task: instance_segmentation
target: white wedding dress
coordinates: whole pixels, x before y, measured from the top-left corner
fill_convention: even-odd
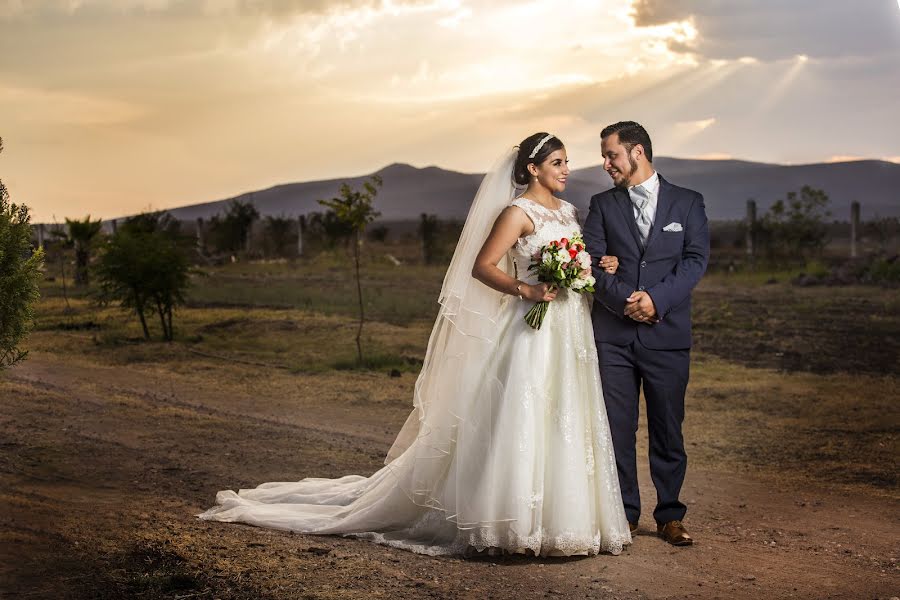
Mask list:
[[[601,386],[591,323],[589,296],[562,290],[551,304],[540,331],[529,328],[523,317],[533,303],[495,292],[470,277],[471,265],[455,265],[456,255],[445,280],[441,311],[431,336],[423,368],[416,385],[415,408],[388,454],[385,467],[368,477],[350,475],[336,479],[307,478],[300,481],[264,483],[257,488],[218,492],[215,506],[199,515],[201,519],[243,523],[310,534],[344,534],[428,555],[459,554],[485,550],[551,556],[592,555],[603,551],[617,554],[632,540],[623,507]],[[516,243],[510,253],[519,280],[536,282],[527,270],[533,254],[544,244],[580,231],[574,206],[565,202],[556,212],[522,197],[510,202],[525,211],[535,224],[534,232]],[[472,257],[463,246],[480,247],[485,227],[481,225],[477,236],[462,235],[456,256]],[[486,306],[496,307],[492,315],[479,310]],[[494,304],[472,300],[479,294]]]

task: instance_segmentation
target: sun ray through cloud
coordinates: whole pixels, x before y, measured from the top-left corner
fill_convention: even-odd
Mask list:
[[[764,112],[770,109],[785,96],[789,88],[795,81],[804,69],[810,59],[805,55],[798,55],[788,63],[782,76],[774,84],[766,95],[762,98],[757,109],[760,112]]]
[[[475,172],[491,161],[498,148],[537,129],[551,129],[568,139],[573,159],[582,164],[595,162],[598,132],[611,121],[627,118],[645,122],[658,139],[661,152],[699,156],[721,153],[752,157],[767,149],[762,131],[771,123],[789,123],[799,131],[767,160],[815,161],[842,154],[896,156],[900,132],[883,99],[887,84],[900,74],[888,46],[857,45],[854,56],[828,58],[810,37],[787,58],[752,43],[722,45],[744,34],[738,27],[756,14],[750,4],[741,4],[745,20],[735,20],[698,2],[662,3],[658,0],[576,0],[563,6],[547,1],[404,0],[321,2],[158,0],[39,0],[0,4],[0,55],[18,58],[0,63],[0,113],[15,116],[5,124],[4,166],[23,194],[35,199],[37,219],[77,202],[165,206],[211,199],[236,189],[370,172],[397,160]],[[851,89],[856,112],[880,124],[862,147],[841,148],[823,137],[815,119],[844,109]],[[46,180],[42,162],[57,164],[52,183]],[[650,6],[656,11],[653,20],[636,9]],[[71,191],[92,188],[92,201]],[[788,44],[773,30],[771,44]],[[194,169],[183,169],[186,157],[194,162]],[[810,25],[823,26],[818,12]],[[83,164],[71,154],[92,159]]]

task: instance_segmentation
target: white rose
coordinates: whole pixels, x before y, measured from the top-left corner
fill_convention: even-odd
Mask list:
[[[541,257],[541,262],[544,263],[549,263],[552,259],[552,254],[549,252],[544,252]]]
[[[579,278],[573,281],[571,285],[571,289],[578,290],[584,288],[587,284],[586,280]]]
[[[595,278],[594,277],[589,275],[585,279],[585,285],[589,285],[593,286],[596,282]]]
[[[587,269],[591,267],[590,260],[590,255],[584,251],[578,253],[576,257],[577,260],[582,269]]]
[[[570,261],[570,256],[567,250],[561,249],[557,253],[556,259],[560,262],[565,263]]]

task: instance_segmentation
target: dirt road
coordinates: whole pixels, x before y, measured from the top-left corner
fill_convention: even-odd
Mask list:
[[[832,482],[702,463],[690,467],[683,495],[690,508],[686,522],[698,543],[692,548],[671,548],[653,535],[651,518],[645,516],[633,546],[622,555],[575,559],[488,558],[472,560],[424,557],[347,538],[304,536],[241,525],[203,522],[193,516],[211,504],[218,489],[252,487],[262,482],[375,471],[407,413],[414,378],[337,372],[299,375],[199,359],[188,363],[154,363],[115,367],[37,352],[0,379],[0,477],[3,517],[0,527],[0,596],[12,598],[499,598],[890,598],[900,595],[900,507],[895,490],[836,487]],[[652,504],[653,492],[646,469],[641,472],[645,504]],[[704,428],[703,414],[693,414],[691,428]]]

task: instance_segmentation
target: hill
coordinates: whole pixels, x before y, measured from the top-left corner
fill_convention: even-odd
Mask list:
[[[835,219],[848,220],[851,201],[861,201],[863,219],[875,216],[900,216],[900,164],[875,160],[799,165],[781,165],[734,160],[696,160],[659,157],[655,167],[672,183],[700,191],[705,196],[708,215],[713,220],[743,219],[747,198],[756,198],[761,214],[776,200],[806,184],[826,190],[831,199],[831,211]],[[433,166],[419,168],[404,164],[392,164],[376,172],[384,179],[384,187],[376,201],[384,221],[415,220],[424,211],[442,219],[464,219],[483,174],[460,173]],[[170,209],[171,215],[184,220],[208,218],[223,211],[232,198],[255,204],[261,215],[295,216],[323,210],[317,200],[335,196],[341,183],[359,185],[366,177],[347,178],[284,184],[216,201]],[[612,187],[610,179],[599,166],[572,171],[565,197],[585,212],[591,195]]]

